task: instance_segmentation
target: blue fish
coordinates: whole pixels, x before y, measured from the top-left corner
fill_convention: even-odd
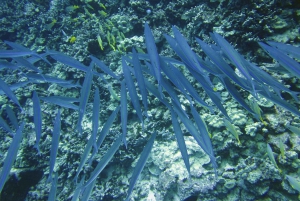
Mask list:
[[[93,140],[93,146],[94,152],[96,152],[97,154],[98,149],[96,141],[96,137],[98,132],[99,123],[100,105],[100,99],[99,90],[97,86],[94,95],[93,109],[92,126],[92,133],[91,137]]]
[[[80,97],[79,110],[78,109],[79,115],[77,125],[76,127],[78,132],[81,134],[82,132],[82,128],[81,124],[83,119],[83,117],[85,113],[86,107],[90,93],[93,77],[93,63],[92,61],[89,67],[89,71],[87,71],[85,77],[84,82],[81,89],[80,93]]]
[[[22,107],[19,102],[17,98],[14,93],[13,93],[8,85],[0,78],[0,89],[2,89],[2,90],[6,95],[9,98],[17,105],[19,106],[19,108],[23,111]]]
[[[121,116],[122,128],[123,142],[127,150],[127,143],[126,139],[127,129],[127,119],[128,115],[127,106],[127,95],[125,83],[125,78],[121,83]]]
[[[56,201],[57,184],[58,178],[58,173],[55,173],[55,175],[51,182],[51,186],[48,198],[48,201]]]
[[[6,157],[5,156],[3,167],[0,176],[0,195],[1,193],[3,188],[9,174],[12,166],[16,158],[19,147],[22,140],[23,132],[23,131],[25,124],[26,123],[22,122],[15,134],[8,150]]]
[[[300,59],[300,47],[297,47],[289,44],[279,43],[280,42],[267,41],[267,42],[270,46],[275,47],[291,57],[292,57],[296,59]]]
[[[221,71],[228,77],[241,87],[246,90],[250,90],[250,89],[243,79],[239,78],[231,67],[223,60],[221,55],[215,51],[200,39],[196,38],[196,40],[201,47],[202,49],[205,53],[212,61],[218,68]]]
[[[49,170],[49,175],[47,181],[49,184],[52,180],[52,173],[53,173],[56,161],[57,154],[59,143],[60,134],[61,130],[61,114],[59,109],[55,118],[53,131],[52,134],[52,139],[50,155]]]
[[[155,77],[158,83],[158,87],[159,91],[162,97],[162,90],[160,82],[161,78],[161,69],[160,65],[159,56],[157,50],[157,49],[153,35],[151,30],[148,24],[146,23],[145,22],[144,29],[145,39],[147,51],[154,71],[155,73]]]
[[[133,57],[132,57],[135,75],[141,95],[142,95],[142,100],[144,107],[144,111],[147,117],[148,117],[147,112],[148,108],[147,95],[147,91],[144,83],[144,79],[141,67],[136,50],[133,47],[132,49],[132,53]]]
[[[202,148],[210,158],[213,167],[214,169],[216,179],[218,175],[217,172],[217,167],[216,158],[215,158],[213,149],[212,145],[208,132],[207,127],[205,123],[201,117],[195,109],[192,104],[191,102],[190,105],[190,106],[193,117],[196,123],[201,136],[204,147],[202,147]]]
[[[133,106],[136,111],[137,114],[142,124],[143,129],[144,131],[144,127],[142,114],[140,105],[135,86],[130,72],[129,69],[128,65],[127,65],[124,57],[122,57],[122,67],[124,76],[128,90],[131,100]]]
[[[271,47],[263,43],[259,42],[259,44],[270,56],[276,60],[285,68],[294,76],[297,76],[299,79],[300,77],[300,64],[288,56],[282,51],[273,47]]]
[[[67,100],[63,99],[63,97],[51,96],[47,97],[40,97],[40,99],[48,103],[55,104],[65,108],[69,108],[75,110],[79,110],[79,109],[78,105],[76,105],[71,102]],[[78,100],[75,101],[78,102]],[[69,98],[68,96],[67,98]]]
[[[27,52],[31,52],[31,54],[30,55],[34,57],[38,57],[38,58],[43,60],[50,65],[52,64],[46,59],[46,56],[49,54],[39,54],[34,51],[33,51],[28,48],[21,45],[20,44],[9,41],[4,40],[4,44],[5,43],[11,47],[19,51]]]
[[[106,73],[114,78],[118,80],[120,79],[119,76],[118,76],[112,71],[101,61],[95,57],[94,56],[90,56],[90,57],[92,60],[96,65],[97,66],[101,69]]]
[[[184,161],[186,167],[189,174],[190,174],[190,167],[189,158],[186,145],[184,140],[183,133],[182,133],[180,125],[177,119],[177,116],[172,108],[170,108],[171,115],[173,128],[176,138],[178,145],[179,148]]]
[[[31,51],[26,51],[10,50],[0,50],[0,58],[13,58],[25,56],[29,56],[33,54]]]
[[[13,136],[13,131],[12,130],[3,118],[0,116],[0,127],[1,127],[11,135]]]
[[[214,38],[213,38],[217,44],[221,47],[222,51],[237,68],[250,84],[252,87],[252,92],[254,96],[256,96],[256,92],[252,78],[247,67],[248,64],[247,63],[245,59],[230,45],[228,41],[225,40],[222,36],[217,33],[213,33]]]
[[[149,156],[154,143],[154,141],[156,137],[157,132],[155,131],[152,135],[150,139],[148,141],[142,152],[138,161],[133,171],[132,178],[131,176],[129,187],[127,194],[126,201],[129,201],[130,197],[136,182],[137,181],[139,176],[143,169]]]
[[[112,158],[115,153],[119,148],[122,142],[122,135],[120,135],[113,144],[110,148],[105,154],[99,162],[95,169],[94,170],[91,174],[89,178],[85,183],[82,188],[84,189],[88,186],[94,181],[96,180],[98,176],[106,166],[108,163]]]
[[[10,121],[14,128],[15,129],[17,130],[19,127],[18,121],[16,116],[14,112],[10,106],[8,105],[6,105],[6,112]]]
[[[112,113],[107,120],[102,129],[99,135],[96,143],[97,147],[97,149],[98,151],[100,147],[108,133],[121,107],[120,104]],[[91,164],[92,161],[96,153],[97,152],[93,152],[93,153],[89,160],[89,164]]]
[[[36,91],[33,91],[32,102],[33,100],[33,105],[34,121],[36,136],[36,142],[34,146],[37,150],[38,151],[38,155],[40,155],[39,143],[41,138],[42,130],[42,115],[41,111],[40,100]]]

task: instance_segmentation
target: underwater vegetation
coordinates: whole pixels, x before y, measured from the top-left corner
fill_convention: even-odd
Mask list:
[[[170,114],[164,118],[169,120],[172,125],[180,154],[180,158],[184,163],[189,179],[195,175],[195,159],[191,159],[189,150],[190,140],[186,140],[186,136],[191,136],[198,146],[203,150],[202,157],[207,156],[209,167],[206,174],[213,174],[212,181],[212,188],[220,181],[218,165],[222,163],[222,159],[215,154],[212,141],[214,137],[209,132],[208,127],[201,111],[205,113],[220,113],[221,119],[240,147],[246,142],[240,138],[231,115],[227,113],[221,93],[215,87],[217,79],[234,99],[251,115],[258,121],[262,120],[259,106],[245,101],[241,94],[241,90],[252,95],[254,102],[259,102],[263,97],[299,117],[300,112],[294,105],[282,97],[282,93],[288,93],[297,103],[299,93],[288,88],[259,67],[247,60],[230,45],[225,38],[215,32],[210,35],[216,45],[210,45],[196,37],[196,41],[207,56],[204,60],[192,50],[186,39],[174,25],[172,28],[173,36],[165,34],[164,36],[172,49],[180,59],[159,56],[153,34],[149,26],[146,22],[144,28],[145,41],[147,53],[139,53],[133,48],[131,53],[121,56],[122,73],[117,73],[113,71],[95,56],[90,56],[90,64],[87,66],[67,55],[57,51],[49,50],[41,54],[16,43],[4,41],[12,49],[6,50],[0,50],[1,68],[7,72],[6,76],[2,74],[0,80],[1,94],[14,104],[12,110],[8,104],[6,110],[8,118],[0,119],[0,126],[6,131],[9,144],[0,175],[0,186],[1,196],[6,194],[5,188],[10,185],[8,178],[15,161],[19,161],[18,152],[33,148],[37,152],[35,156],[40,160],[45,160],[49,161],[47,176],[42,181],[51,184],[48,195],[50,200],[61,199],[61,185],[67,180],[72,188],[67,191],[72,193],[63,199],[72,200],[89,200],[102,172],[112,162],[111,167],[118,162],[113,159],[119,150],[124,154],[131,149],[133,137],[128,135],[128,124],[138,122],[134,127],[144,136],[145,145],[133,169],[126,191],[119,194],[120,199],[131,200],[138,199],[137,195],[131,198],[135,186],[151,152],[157,139],[162,137],[166,131],[155,128],[153,133],[151,127],[152,115],[150,111],[152,101],[156,100],[156,104],[165,107]],[[279,43],[269,42],[258,44],[292,76],[299,77],[300,64],[294,59],[299,59],[300,48]],[[61,174],[63,170],[59,167],[55,168],[57,162],[60,149],[65,149],[61,142],[61,138],[66,138],[63,143],[69,143],[71,147],[78,141],[84,141],[85,146],[82,154],[72,159],[74,165],[68,165],[72,170],[67,178]],[[104,109],[100,105],[101,95],[96,83],[108,84],[107,76],[112,77],[117,83],[118,87],[113,88],[109,85],[112,98],[116,103],[116,107],[111,109],[113,111],[103,124],[99,133],[99,116]],[[44,69],[36,66],[36,62],[44,62],[51,67],[54,61],[85,73],[82,85],[75,79],[65,79],[43,73]],[[68,89],[77,90],[79,97],[62,95],[44,96],[37,86],[50,83],[55,84]],[[282,180],[287,179],[293,188],[299,192],[299,182],[292,175],[286,175],[277,165],[271,146],[265,142],[265,151],[274,167],[282,174]],[[52,118],[44,116],[46,103],[57,105],[59,109],[53,110],[48,114],[55,114],[53,121],[53,126],[44,125],[43,118]],[[186,69],[212,102],[208,103],[199,95],[198,90],[191,82],[191,78],[186,76]],[[22,89],[28,85],[31,96],[29,100],[16,96],[14,91]],[[23,81],[8,85],[10,75],[19,74]],[[108,136],[111,127],[120,113],[117,123],[118,130],[115,135]],[[29,132],[34,126],[35,141],[34,145],[30,145],[30,135],[25,133]],[[72,109],[76,115],[70,116],[72,122],[62,113]],[[104,140],[109,137],[112,144],[105,144],[105,150],[101,149]],[[49,151],[45,145],[46,137],[51,145]],[[284,144],[280,145],[281,156],[284,157]],[[51,136],[45,136],[45,132],[52,132]],[[25,105],[26,101],[32,102],[31,106]],[[64,150],[68,161],[68,150]],[[297,129],[288,125],[293,132]],[[87,117],[89,108],[92,115]],[[153,154],[152,158],[159,157]],[[184,195],[179,199],[185,199]],[[90,121],[91,127],[87,126]],[[67,136],[68,131],[71,135]],[[25,118],[29,116],[34,118]]]

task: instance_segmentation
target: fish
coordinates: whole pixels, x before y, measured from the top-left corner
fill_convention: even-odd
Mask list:
[[[4,60],[0,60],[0,69],[4,68],[8,68],[14,70],[18,70],[19,68],[19,66],[11,62],[9,62]]]
[[[272,163],[279,171],[281,174],[282,171],[278,166],[275,160],[273,152],[271,147],[268,143],[267,145],[267,153],[269,158]]]
[[[27,51],[11,50],[0,50],[0,58],[14,58],[18,57],[29,56],[33,54],[31,51]]]
[[[93,140],[93,146],[94,152],[98,153],[98,149],[96,141],[96,137],[98,132],[99,122],[100,107],[100,99],[99,90],[97,86],[96,89],[94,93],[93,111],[92,122],[92,133],[91,137]]]
[[[18,82],[14,84],[10,85],[7,86],[11,89],[9,90],[13,91],[16,90],[29,84],[30,83],[34,83],[34,81],[21,81],[23,82]],[[2,91],[0,86],[0,95],[4,95],[5,93],[3,90]]]
[[[133,171],[132,177],[131,177],[129,185],[129,188],[127,192],[127,196],[125,200],[128,201],[129,201],[131,195],[136,182],[137,182],[138,178],[144,167],[149,156],[154,143],[155,138],[156,138],[157,133],[158,132],[154,131],[151,136],[151,137],[148,141],[142,152],[136,165]]]
[[[13,127],[13,128],[17,130],[19,127],[18,121],[16,116],[14,112],[10,106],[8,105],[6,105],[6,112],[11,123]]]
[[[223,77],[223,79],[221,79],[221,81],[231,96],[243,107],[251,114],[256,118],[258,118],[257,113],[251,109],[239,92],[237,90],[233,84],[230,81],[228,77]]]
[[[74,104],[70,101],[63,98],[72,98],[70,97],[65,97],[53,96],[49,96],[47,97],[40,97],[40,99],[48,103],[55,104],[65,108],[69,108],[75,110],[79,110],[79,106]],[[78,99],[75,101],[77,102],[80,100]],[[74,99],[73,97],[72,99]]]
[[[55,118],[53,131],[52,134],[52,139],[50,155],[49,170],[49,175],[47,181],[49,184],[52,180],[52,174],[54,170],[54,168],[56,161],[57,153],[59,144],[59,140],[61,131],[61,114],[59,109],[58,111]]]
[[[273,47],[275,47],[283,52],[287,55],[296,59],[300,59],[300,47],[292,46],[294,45],[287,44],[271,41],[267,41],[267,45],[268,44]]]
[[[0,114],[0,127],[2,127],[2,129],[6,131],[11,135],[13,136],[13,131],[12,130],[6,122],[1,116]]]
[[[292,132],[297,135],[300,136],[300,128],[295,126],[290,125],[286,125],[286,129],[287,128]]]
[[[300,116],[300,113],[298,109],[289,103],[282,99],[276,95],[269,91],[265,87],[264,89],[258,86],[255,87],[258,89],[258,93],[263,96],[267,99],[291,112],[298,116]]]
[[[56,173],[55,172],[54,177],[51,182],[51,186],[48,198],[48,201],[56,201],[57,184],[58,178],[58,173]]]
[[[86,72],[89,70],[88,66],[86,66],[77,60],[72,57],[62,53],[56,51],[50,50],[47,51],[47,52],[51,57],[57,61],[76,69]]]
[[[25,59],[21,57],[17,57],[12,59],[15,61],[16,61],[18,66],[23,66],[28,69],[34,71],[38,73],[42,73],[42,70],[39,69]]]
[[[229,132],[235,137],[238,142],[239,145],[241,145],[240,138],[239,140],[239,135],[235,127],[233,127],[235,126],[231,124],[231,122],[226,119],[224,119],[224,124]]]
[[[95,62],[92,59],[92,61],[89,66],[83,64],[78,61],[72,57],[69,56],[53,50],[48,50],[47,53],[48,54],[54,59],[62,63],[78,70],[80,70],[84,72],[88,72],[89,71],[89,67],[90,66],[94,65]],[[99,72],[92,71],[93,74],[99,77],[103,80],[105,80],[102,74],[98,73]]]
[[[36,142],[34,146],[34,148],[36,148],[38,152],[38,155],[42,154],[41,153],[39,147],[39,143],[41,138],[42,132],[42,115],[41,111],[40,100],[36,91],[33,91],[32,102],[33,100],[33,107],[34,121],[36,137]]]
[[[261,42],[258,42],[259,45],[273,58],[278,61],[280,65],[281,65],[287,70],[291,73],[291,75],[295,76],[299,78],[300,78],[300,65],[299,63],[288,56],[282,51],[273,47],[267,45]]]
[[[40,59],[44,60],[44,61],[50,65],[52,64],[46,59],[47,54],[43,53],[44,54],[38,54],[37,52],[33,51],[28,48],[21,45],[17,43],[5,40],[4,39],[4,43],[5,43],[11,47],[19,51],[27,52],[31,52],[30,56],[37,57]]]
[[[144,82],[145,80],[145,85],[148,91],[158,98],[160,101],[162,103],[169,108],[171,108],[171,104],[168,103],[164,97],[163,99],[159,93],[158,89],[152,84],[147,80],[145,78]]]
[[[146,46],[150,61],[152,65],[155,75],[155,77],[158,83],[158,89],[161,96],[162,96],[162,90],[160,82],[161,78],[161,69],[160,65],[159,56],[153,35],[151,30],[148,24],[146,22],[144,25],[144,30],[145,40]]]
[[[82,193],[81,200],[83,201],[87,201],[91,200],[89,199],[95,185],[97,180],[95,178],[95,180],[90,183],[90,184],[85,187]]]
[[[90,93],[93,77],[93,63],[92,61],[89,67],[89,71],[87,71],[85,77],[82,87],[80,91],[80,98],[79,109],[78,111],[79,115],[76,128],[77,128],[77,130],[81,135],[82,131],[82,127],[81,124],[85,113],[86,107]]]
[[[198,144],[204,151],[206,154],[207,149],[205,143],[200,135],[200,134],[190,119],[186,117],[188,115],[184,115],[182,111],[174,104],[173,105],[173,109],[177,114],[182,123],[184,124],[186,128],[189,132],[194,138]]]
[[[83,176],[80,182],[77,184],[74,192],[73,195],[69,196],[68,199],[69,200],[72,196],[72,200],[70,201],[78,201],[82,188],[82,185],[83,187],[85,177]]]
[[[142,95],[142,100],[144,108],[144,112],[148,118],[147,112],[148,108],[148,104],[147,99],[148,101],[147,95],[147,91],[145,86],[144,79],[141,67],[136,50],[133,47],[132,50],[132,57],[135,75],[141,95]]]
[[[218,45],[219,45],[222,50],[222,51],[228,58],[238,69],[241,73],[246,79],[250,86],[251,85],[252,86],[252,90],[251,91],[254,96],[257,94],[255,88],[252,78],[247,67],[248,64],[242,55],[239,54],[229,43],[229,42],[220,35],[217,33],[215,32],[211,35],[215,36],[213,38]]]
[[[119,111],[121,106],[120,105],[116,107],[116,108],[111,114],[104,125],[97,139],[96,146],[98,151],[100,147],[109,131],[109,130],[113,123]],[[89,164],[91,164],[92,161],[96,153],[97,152],[93,152],[93,154],[91,156],[89,160]]]
[[[127,103],[127,95],[125,83],[125,79],[123,79],[121,83],[121,116],[122,130],[123,142],[127,150],[127,143],[126,139],[127,129],[127,120],[128,116]]]
[[[115,141],[108,151],[105,154],[99,162],[94,170],[91,174],[89,178],[84,184],[82,188],[83,189],[84,189],[88,186],[94,181],[96,180],[98,176],[106,166],[108,163],[112,158],[115,153],[119,148],[122,142],[122,135],[120,135]]]
[[[23,131],[25,124],[26,123],[22,122],[19,127],[15,134],[7,152],[1,172],[0,177],[0,195],[2,191],[5,183],[10,172],[12,166],[16,158],[20,145],[21,141],[22,141]]]
[[[175,75],[176,75],[178,80],[182,85],[198,103],[204,107],[208,108],[209,109],[212,114],[213,112],[213,111],[212,107],[208,105],[205,101],[202,100],[197,92],[191,84],[181,72],[175,67],[170,64],[171,69]]]
[[[74,180],[77,184],[77,180],[80,173],[88,158],[88,154],[89,154],[93,145],[95,141],[92,136],[91,136],[86,144],[86,146],[85,146],[83,154],[81,156],[78,168],[77,167],[76,174]],[[96,154],[97,152],[95,151],[94,153]]]
[[[53,76],[43,74],[29,73],[25,73],[27,74],[22,74],[26,77],[31,81],[34,80],[32,81],[37,81],[48,82],[58,84],[72,84],[73,80],[66,80],[58,78]]]
[[[297,179],[289,175],[286,175],[286,178],[292,187],[300,193],[300,182],[296,180]]]
[[[121,105],[118,105],[116,108],[109,117],[102,129],[97,140],[97,144],[98,150],[104,140],[109,131],[109,130],[115,119],[119,111],[120,111]]]
[[[298,96],[299,92],[296,92],[289,89],[279,82],[273,77],[264,71],[259,67],[247,61],[249,63],[248,68],[250,73],[253,78],[261,84],[263,85],[265,84],[269,86],[272,86],[272,88],[281,98],[280,90],[288,93],[297,101],[298,101],[297,94]]]
[[[174,88],[173,87],[170,82],[166,78],[162,77],[161,78],[161,85],[179,107],[181,108],[181,105],[177,95]],[[149,69],[144,69],[142,70],[150,75],[154,76],[154,72],[149,71],[151,68],[148,70]],[[165,63],[165,62],[162,61],[162,63],[161,67],[163,67]],[[186,96],[189,96],[185,93],[183,94],[186,94]],[[150,65],[152,64],[147,64]],[[181,86],[180,83],[179,85]],[[184,88],[183,91],[184,92]]]
[[[136,111],[137,114],[141,122],[144,131],[144,127],[142,114],[140,105],[135,86],[130,72],[129,69],[128,65],[127,65],[124,57],[122,57],[122,67],[125,80],[126,84],[131,100],[133,106]]]
[[[23,109],[19,102],[17,98],[8,85],[0,78],[0,89],[2,89],[2,90],[6,95],[9,99],[10,99],[17,105],[18,105],[22,112],[23,110]]]
[[[97,66],[103,71],[112,77],[118,80],[121,78],[118,76],[111,70],[101,61],[95,57],[91,55],[90,56],[90,57],[92,60],[96,65]]]
[[[252,90],[248,87],[248,85],[244,79],[238,77],[232,68],[227,64],[219,53],[215,51],[208,45],[198,38],[196,38],[197,43],[199,44],[204,52],[218,68],[221,71],[228,77],[237,84],[244,89],[250,91],[248,90]],[[222,76],[217,76],[220,77]]]
[[[282,159],[285,159],[285,148],[284,144],[282,140],[279,141],[280,154]]]
[[[193,106],[191,102],[190,105],[190,106],[193,117],[197,125],[199,132],[200,130],[200,135],[202,139],[203,147],[201,147],[206,153],[209,157],[211,161],[212,165],[214,169],[215,175],[216,180],[218,176],[217,170],[217,167],[216,158],[215,158],[213,149],[212,145],[207,128],[207,127],[204,121]]]
[[[184,57],[184,60],[186,65],[188,69],[200,74],[203,80],[199,80],[202,81],[202,86],[205,87],[207,88],[205,89],[213,88],[213,85],[210,80],[207,73],[205,72],[203,67],[198,61],[196,54],[194,53],[184,37],[175,26],[172,26],[172,31],[173,31],[176,42],[180,49],[180,55],[177,55],[181,57],[181,58]]]
[[[172,108],[170,108],[171,115],[173,128],[176,137],[177,143],[179,148],[183,159],[187,170],[190,176],[190,165],[189,158],[186,145],[184,139],[182,131],[179,123],[177,119],[177,115],[176,114]]]

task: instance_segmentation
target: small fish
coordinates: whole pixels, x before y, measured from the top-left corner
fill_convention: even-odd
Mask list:
[[[291,176],[287,175],[286,174],[286,178],[289,182],[292,187],[300,193],[300,182],[297,180],[295,180],[297,179]]]
[[[237,140],[239,145],[241,145],[240,138],[239,140],[239,135],[237,131],[234,126],[235,125],[233,125],[226,119],[224,119],[224,123],[227,129]]]
[[[285,149],[284,144],[281,139],[279,142],[280,153],[283,160],[285,157]]]
[[[299,136],[300,136],[300,128],[299,128],[295,126],[290,125],[286,125],[286,126],[290,131]]]
[[[267,145],[267,153],[269,157],[269,158],[274,166],[278,169],[281,174],[282,171],[278,166],[275,160],[275,159],[272,149],[268,143]]]

